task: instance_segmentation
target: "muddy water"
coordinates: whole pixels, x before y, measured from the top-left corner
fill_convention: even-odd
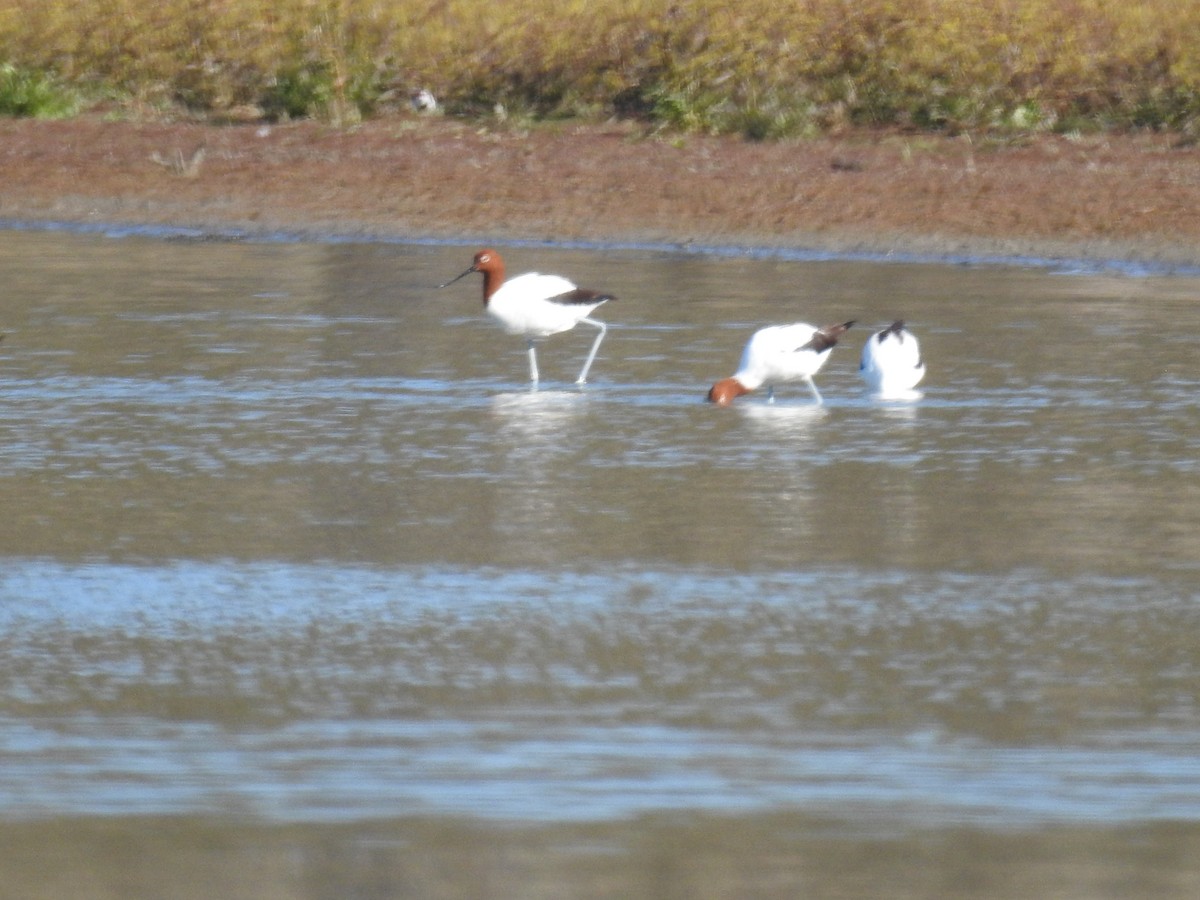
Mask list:
[[[483,320],[476,282],[431,289],[466,266],[473,248],[374,244],[242,243],[10,231],[2,241],[0,479],[0,896],[189,896],[326,896],[627,896],[795,896],[798,888],[855,895],[1020,897],[1048,885],[1064,896],[1195,896],[1200,843],[1200,437],[1197,281],[1016,267],[722,258],[652,251],[507,250],[511,268],[559,271],[621,297],[598,313],[611,327],[586,388],[572,385],[592,332],[555,336],[541,347],[542,386],[530,391],[522,344]],[[796,319],[883,324],[900,315],[920,335],[930,371],[919,402],[882,404],[864,396],[855,371],[864,331],[853,330],[819,377],[824,407],[793,387],[719,411],[702,402],[708,384],[732,371],[753,327]]]

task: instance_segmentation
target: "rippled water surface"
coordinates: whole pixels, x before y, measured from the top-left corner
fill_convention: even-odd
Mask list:
[[[593,332],[558,335],[541,346],[542,387],[529,389],[522,343],[484,320],[476,281],[432,289],[465,267],[474,248],[405,245],[210,242],[12,231],[0,246],[5,285],[0,311],[0,487],[0,808],[6,829],[60,820],[121,822],[137,841],[141,821],[253,822],[316,829],[399,819],[467,828],[618,828],[667,816],[738,823],[699,843],[722,845],[786,816],[783,833],[906,842],[913,834],[1184,827],[1200,824],[1200,538],[1199,280],[1186,277],[1125,277],[1003,266],[761,260],[657,251],[505,250],[511,270],[557,271],[620,296],[596,314],[611,325],[587,386],[572,385]],[[732,372],[746,336],[761,323],[859,321],[819,376],[824,407],[795,387],[716,410],[702,401],[709,383]],[[855,370],[863,338],[899,316],[920,336],[929,370],[920,401],[881,403],[864,395]],[[1194,885],[1191,864],[1152,867],[1172,887]]]

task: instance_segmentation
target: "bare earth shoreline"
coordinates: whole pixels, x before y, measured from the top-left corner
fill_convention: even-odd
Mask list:
[[[438,118],[391,117],[344,129],[315,123],[216,125],[187,122],[122,122],[87,116],[65,121],[0,121],[0,219],[12,222],[109,223],[255,233],[282,231],[301,235],[402,239],[641,242],[952,257],[1112,259],[1191,269],[1200,265],[1200,147],[1170,135],[1041,136],[1013,141],[900,133],[857,132],[807,141],[754,143],[735,137],[650,135],[630,123],[484,127]]]

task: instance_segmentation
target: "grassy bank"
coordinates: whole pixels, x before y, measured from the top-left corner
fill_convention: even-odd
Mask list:
[[[0,0],[0,112],[25,115],[63,114],[96,97],[153,109],[185,109],[208,115],[316,116],[346,123],[405,103],[413,88],[430,88],[451,115],[491,115],[499,103],[508,114],[535,118],[633,116],[663,128],[741,133],[758,138],[814,133],[846,125],[895,126],[940,130],[1085,130],[1154,127],[1191,133],[1200,129],[1200,4],[1179,0],[800,0],[785,4],[770,0],[527,0],[487,4],[474,0]]]

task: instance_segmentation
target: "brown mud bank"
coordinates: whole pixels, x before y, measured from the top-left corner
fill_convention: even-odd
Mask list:
[[[267,126],[113,122],[86,117],[55,122],[0,121],[0,218],[10,221],[94,222],[361,237],[627,241],[943,255],[1023,256],[1131,260],[1190,265],[1200,264],[1200,148],[1168,135],[1039,136],[1011,141],[894,133],[857,133],[798,142],[755,143],[732,137],[649,136],[626,124],[485,128],[437,118],[393,117],[342,130],[312,122]]]

